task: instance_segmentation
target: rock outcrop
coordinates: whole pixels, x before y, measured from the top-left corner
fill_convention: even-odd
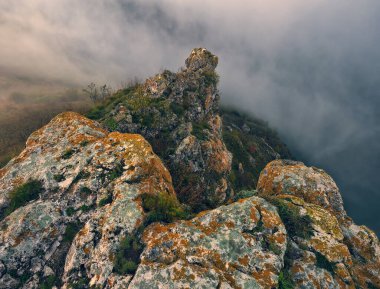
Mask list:
[[[218,76],[215,70],[218,62],[218,58],[205,49],[194,49],[186,61],[186,68],[177,73],[166,71],[151,78],[141,85],[119,92],[116,105],[111,104],[109,112],[102,116],[102,121],[108,129],[117,131],[138,133],[144,136],[152,145],[155,151],[164,161],[172,175],[175,189],[180,200],[198,210],[215,207],[226,202],[233,194],[228,178],[231,168],[232,156],[226,147],[222,139],[222,123],[219,113],[219,96],[217,88]]]
[[[173,288],[261,288],[265,289],[314,288],[380,288],[380,244],[376,235],[365,226],[358,226],[347,216],[339,189],[332,178],[322,170],[293,161],[278,159],[291,156],[277,136],[261,123],[240,114],[225,111],[220,115],[216,68],[218,59],[205,49],[195,49],[186,61],[186,67],[176,74],[166,71],[141,83],[119,91],[89,114],[95,121],[71,112],[60,114],[48,124],[30,136],[23,152],[0,170],[0,288]]]
[[[66,287],[83,279],[91,285],[103,285],[112,272],[113,268],[112,256],[118,247],[121,238],[134,232],[143,222],[146,215],[141,205],[140,195],[164,193],[175,196],[169,173],[160,160],[153,152],[150,145],[140,135],[105,132],[99,124],[75,113],[63,113],[54,118],[49,124],[31,135],[27,142],[25,150],[0,171],[0,202],[3,215],[8,215],[1,221],[0,242],[0,288],[13,288],[17,287],[36,288],[50,276],[61,279]],[[14,201],[15,192],[33,181],[42,184],[42,189],[35,199],[12,212],[7,210]]]
[[[272,288],[277,286],[279,274],[282,268],[283,258],[286,248],[286,233],[285,228],[274,206],[260,198],[252,197],[247,199],[243,199],[233,204],[210,211],[203,212],[190,221],[182,221],[168,225],[156,224],[152,225],[145,230],[143,239],[146,246],[141,258],[141,263],[129,288]]]
[[[313,167],[308,167],[299,162],[284,160],[277,160],[268,164],[260,176],[257,188],[259,195],[271,200],[280,207],[279,211],[283,213],[282,218],[287,227],[289,248],[286,255],[287,269],[297,288],[380,288],[380,243],[375,234],[365,226],[357,226],[347,215],[344,209],[341,195],[337,186],[332,178],[323,170]],[[309,219],[296,231],[291,221],[287,226],[288,214],[293,210]]]

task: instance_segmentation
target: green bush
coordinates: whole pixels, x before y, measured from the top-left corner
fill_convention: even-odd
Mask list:
[[[76,211],[73,207],[70,207],[66,209],[66,213],[68,216],[72,216]]]
[[[184,114],[185,110],[184,106],[180,104],[173,102],[170,105],[170,109],[178,116],[182,116]]]
[[[325,256],[318,252],[315,252],[316,258],[316,266],[320,268],[324,269],[328,271],[333,275],[334,275],[335,264],[331,263]]]
[[[87,289],[91,287],[89,286],[90,280],[88,278],[84,277],[83,277],[78,280],[74,281],[76,282],[71,282],[68,284],[68,288],[75,289]]]
[[[214,71],[206,71],[202,73],[205,81],[206,86],[208,86],[212,85],[216,86],[219,81],[219,75]]]
[[[307,215],[301,216],[300,213],[300,209],[294,205],[287,201],[274,198],[267,198],[267,200],[277,207],[280,216],[286,228],[288,235],[291,237],[297,236],[306,239],[310,238],[313,234],[313,230],[311,218]]]
[[[107,177],[109,181],[113,181],[115,179],[119,177],[123,174],[123,170],[124,164],[122,163],[117,163],[115,167],[107,173]]]
[[[156,195],[148,194],[142,194],[142,205],[144,209],[147,213],[147,224],[160,221],[168,223],[178,219],[186,219],[189,215],[183,208],[175,196],[165,192],[161,192]]]
[[[55,286],[56,286],[57,281],[58,281],[56,276],[52,275],[47,277],[42,281],[42,282],[39,287],[39,289],[50,289]]]
[[[99,201],[99,207],[105,206],[106,204],[110,204],[112,201],[112,195],[110,195],[112,194],[108,195]]]
[[[87,212],[95,208],[95,206],[93,205],[87,206],[89,205],[83,205],[78,209],[81,210],[83,212]]]
[[[60,182],[64,180],[65,180],[65,178],[63,174],[57,174],[53,176],[53,178],[56,182]]]
[[[289,273],[286,271],[281,271],[279,275],[278,284],[278,289],[291,289],[295,288],[295,285],[291,278]]]
[[[72,222],[74,223],[68,223],[66,227],[65,232],[63,236],[63,241],[69,243],[71,243],[74,238],[81,228],[81,224],[80,223],[76,223]]]
[[[380,289],[380,287],[378,287],[372,283],[368,282],[367,281],[367,285],[368,289]]]
[[[104,123],[109,130],[114,131],[116,130],[118,125],[116,121],[111,117],[111,118],[106,119],[104,122]]]
[[[106,114],[106,110],[104,105],[101,105],[94,108],[89,112],[85,115],[90,119],[95,120],[98,120],[102,118]]]
[[[116,253],[114,264],[114,271],[119,274],[123,275],[128,274],[134,274],[140,261],[140,255],[143,251],[143,247],[136,236],[127,236],[121,240],[119,247]]]
[[[80,145],[82,147],[84,147],[88,145],[89,143],[89,141],[87,140],[85,140],[81,142]]]
[[[71,148],[69,149],[68,149],[62,154],[61,158],[64,159],[70,159],[74,152]]]
[[[197,139],[201,140],[205,140],[207,137],[207,130],[210,130],[210,127],[207,122],[203,121],[204,122],[194,123],[192,125],[192,133]]]
[[[18,208],[23,206],[30,201],[33,200],[37,199],[39,196],[44,190],[42,182],[37,180],[32,180],[16,188],[12,191],[11,191],[9,195],[10,201],[9,205],[3,214],[3,216],[6,216],[10,214]]]
[[[87,187],[82,187],[81,189],[81,193],[90,194],[92,194],[92,190]]]

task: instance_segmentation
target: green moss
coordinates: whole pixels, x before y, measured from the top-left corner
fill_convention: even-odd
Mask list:
[[[334,275],[335,264],[331,263],[325,256],[318,252],[314,252],[316,256],[316,266],[320,268],[324,269],[328,271],[333,275]]]
[[[70,148],[68,149],[62,154],[61,158],[64,159],[70,159],[74,152],[74,150]]]
[[[115,256],[114,267],[114,271],[119,274],[123,275],[128,274],[134,274],[140,262],[140,256],[143,250],[143,247],[138,238],[134,236],[129,235],[121,240],[120,244]]]
[[[192,124],[192,133],[196,138],[200,140],[204,140],[207,139],[207,131],[211,129],[210,128],[209,124],[205,121],[201,122]]]
[[[312,219],[307,215],[303,215],[305,216],[300,215],[300,210],[298,207],[287,201],[274,198],[267,198],[267,200],[277,207],[280,216],[286,228],[287,232],[290,237],[296,237],[294,236],[300,237],[305,239],[309,239],[313,234]]]
[[[165,192],[161,192],[156,195],[148,194],[142,194],[142,205],[144,209],[147,213],[147,224],[154,222],[160,221],[168,223],[178,219],[184,219],[189,216],[174,195],[169,194]]]
[[[7,216],[20,207],[21,207],[28,203],[29,201],[37,199],[39,196],[44,190],[42,182],[37,180],[32,180],[16,188],[12,191],[9,194],[9,205],[3,214],[3,217]]]
[[[63,236],[63,242],[71,243],[74,238],[81,228],[81,224],[80,223],[76,223],[72,222],[74,223],[68,223],[66,227],[65,232]]]

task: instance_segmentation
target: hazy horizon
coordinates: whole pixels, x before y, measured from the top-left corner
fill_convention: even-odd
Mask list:
[[[205,47],[219,57],[220,90],[223,104],[232,105],[267,121],[276,129],[297,158],[308,164],[323,168],[333,176],[341,190],[348,213],[356,222],[366,225],[380,233],[380,179],[377,175],[380,168],[380,54],[379,46],[380,40],[380,2],[376,0],[339,0],[335,1],[319,0],[308,1],[294,0],[279,3],[259,0],[242,0],[224,4],[219,1],[176,1],[172,0],[152,1],[94,0],[90,1],[58,0],[11,1],[3,0],[0,5],[0,97],[17,92],[36,94],[67,88],[81,88],[92,82],[100,84],[106,83],[116,88],[134,77],[144,79],[164,69],[177,71],[193,47]]]

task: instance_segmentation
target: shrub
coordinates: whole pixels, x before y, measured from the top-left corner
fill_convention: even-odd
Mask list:
[[[89,205],[82,205],[79,209],[83,212],[87,212],[93,209],[95,206],[93,205],[87,206]]]
[[[366,282],[367,284],[368,289],[380,289],[380,287],[378,287],[372,283],[368,282]]]
[[[84,147],[88,145],[89,143],[89,141],[87,140],[85,140],[81,142],[80,145],[82,147]]]
[[[61,158],[64,159],[68,159],[72,157],[70,156],[72,156],[74,152],[73,149],[69,148],[71,149],[67,149],[62,155]]]
[[[99,204],[99,207],[105,206],[106,204],[110,204],[112,201],[112,195],[107,195],[107,196],[100,200],[98,206]]]
[[[66,213],[68,216],[72,216],[76,211],[73,207],[70,207],[66,209]]]
[[[69,243],[71,243],[74,238],[81,228],[81,227],[80,223],[76,223],[72,222],[74,223],[68,223],[66,227],[65,232],[63,236],[63,241]]]
[[[267,200],[277,207],[280,216],[283,222],[290,237],[294,237],[295,236],[300,237],[306,239],[310,238],[313,234],[312,222],[310,217],[307,215],[301,217],[299,208],[287,201],[268,197]]]
[[[291,289],[295,288],[295,285],[291,278],[289,273],[287,272],[289,271],[281,271],[279,275],[278,284],[278,288],[281,289]]]
[[[203,121],[204,122],[194,123],[192,125],[192,133],[197,139],[201,140],[205,140],[207,137],[207,131],[205,131],[210,129],[210,127],[207,122]]]
[[[170,105],[170,109],[178,116],[182,116],[184,113],[185,112],[185,108],[180,104],[173,102]]]
[[[316,266],[320,268],[324,269],[328,271],[333,275],[334,275],[335,264],[331,263],[325,256],[318,252],[315,252],[316,258]]]
[[[100,105],[94,108],[86,114],[86,117],[93,120],[98,120],[102,118],[106,114],[106,110],[104,105]]]
[[[177,219],[183,219],[189,216],[185,211],[175,196],[165,192],[161,192],[156,195],[146,193],[142,195],[142,205],[145,211],[148,213],[147,218],[147,224],[154,222],[161,221],[169,223]]]
[[[40,285],[39,289],[50,289],[55,286],[58,280],[57,280],[56,276],[52,275],[47,277],[46,277]]]
[[[216,86],[219,81],[219,75],[214,71],[204,71],[203,74],[206,86],[208,86],[212,85]]]
[[[123,167],[124,167],[123,163],[119,162],[121,163],[117,163],[115,167],[111,170],[108,172],[107,177],[109,181],[113,181],[115,179],[119,177],[123,174]]]
[[[65,179],[64,175],[60,174],[57,174],[53,176],[53,178],[56,182],[60,182],[64,180],[65,180]]]
[[[128,274],[134,274],[140,261],[140,255],[143,251],[143,247],[136,236],[129,235],[120,241],[120,245],[116,253],[114,264],[114,271],[119,274],[123,275]]]
[[[106,126],[109,130],[114,131],[116,130],[118,125],[116,121],[111,117],[111,118],[106,119],[104,123],[105,123]]]
[[[82,187],[81,189],[81,193],[88,194],[92,194],[92,190],[87,187]]]
[[[9,205],[5,211],[3,216],[6,216],[10,214],[18,208],[23,206],[30,201],[38,198],[39,194],[43,192],[44,190],[42,182],[37,180],[32,180],[16,188],[12,191],[11,191],[9,195],[10,201]]]

